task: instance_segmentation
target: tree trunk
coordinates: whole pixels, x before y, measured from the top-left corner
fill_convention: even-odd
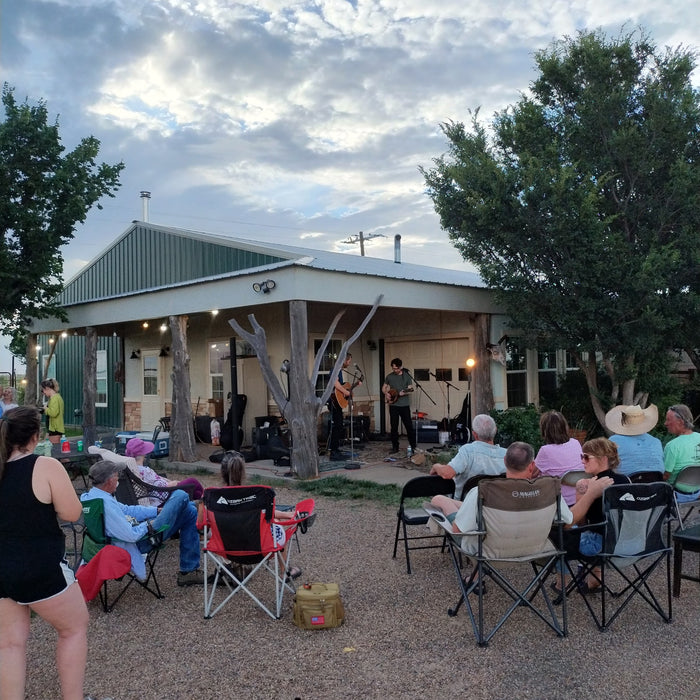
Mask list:
[[[318,476],[319,457],[317,431],[317,418],[322,407],[314,386],[309,379],[307,365],[308,359],[308,338],[307,307],[305,301],[290,301],[290,337],[291,347],[289,381],[290,403],[294,410],[287,409],[286,415],[292,435],[292,450],[291,455],[292,463],[300,478],[306,479]]]
[[[308,346],[307,305],[305,301],[290,301],[290,339],[292,347],[289,374],[289,398],[285,393],[278,377],[272,370],[267,350],[266,333],[252,314],[248,316],[254,333],[247,332],[234,318],[228,322],[241,339],[246,340],[255,350],[265,382],[282,414],[289,424],[292,436],[292,467],[300,478],[306,479],[318,476],[318,464],[317,419],[323,406],[330,397],[334,382],[330,380],[321,398],[316,395],[315,388],[321,361],[337,325],[344,313],[340,311],[333,320],[316,355],[310,378],[307,371]],[[375,313],[384,296],[380,295],[355,333],[343,343],[330,377],[337,376],[350,346],[360,335]]]
[[[192,462],[197,461],[191,401],[191,389],[189,369],[190,361],[187,345],[187,316],[169,316],[169,322],[171,333],[171,345],[173,360],[172,382],[173,386],[171,426],[170,434],[169,461]]]
[[[96,398],[97,390],[96,381],[97,335],[95,327],[87,327],[85,339],[85,353],[83,371],[83,393],[82,414],[83,436],[86,451],[88,446],[94,444],[97,436],[96,425]]]
[[[491,355],[485,350],[490,338],[490,314],[477,314],[475,318],[474,349],[474,356],[476,363],[473,373],[474,377],[474,414],[487,414],[494,408],[493,391],[491,380]]]
[[[24,405],[33,406],[38,406],[37,368],[38,370],[36,347],[37,341],[37,337],[27,332],[26,341],[26,355],[25,359],[26,363],[26,380],[24,400]]]

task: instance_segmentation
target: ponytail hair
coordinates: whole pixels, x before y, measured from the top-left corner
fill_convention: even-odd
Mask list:
[[[221,477],[225,486],[241,486],[245,478],[245,460],[239,452],[232,450],[228,450],[223,456],[221,464]]]
[[[33,438],[39,435],[41,430],[41,414],[35,407],[27,406],[21,406],[8,411],[0,417],[0,480],[2,479],[5,465],[14,449],[27,446]]]

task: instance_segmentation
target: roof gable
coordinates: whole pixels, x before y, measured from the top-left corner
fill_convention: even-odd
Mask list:
[[[215,242],[209,238],[185,235],[177,230],[135,222],[116,242],[83,269],[68,283],[59,297],[60,303],[65,306],[134,293],[148,289],[161,288],[222,274],[251,269],[287,261],[289,256],[274,255],[249,247]]]

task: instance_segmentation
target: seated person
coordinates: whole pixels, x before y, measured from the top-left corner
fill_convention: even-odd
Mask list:
[[[469,490],[463,502],[442,495],[434,496],[430,503],[441,510],[452,525],[453,533],[467,533],[477,530],[477,508],[478,488]],[[534,460],[534,450],[531,445],[523,442],[514,442],[507,448],[504,460],[507,478],[520,479],[534,479],[540,475]],[[570,508],[560,496],[560,510],[566,528],[579,523],[585,518],[588,509],[593,501],[602,494],[603,489],[612,484],[612,479],[605,477],[589,479],[590,485],[586,493]],[[478,545],[478,536],[463,538],[463,547],[467,552],[476,553]]]
[[[230,450],[225,453],[221,463],[221,478],[224,486],[242,486],[245,479],[245,460],[239,452]],[[294,519],[295,515],[294,510],[281,510],[276,508],[272,517],[278,521],[289,520]],[[294,579],[298,578],[302,573],[301,569],[297,567],[291,567],[287,572],[288,577]],[[286,551],[287,543],[282,551],[283,556]]]
[[[602,437],[586,441],[582,448],[581,460],[585,471],[596,479],[609,478],[616,484],[630,484],[629,478],[618,472],[619,458],[616,444],[606,438]],[[577,545],[578,549],[583,555],[591,556],[599,552],[602,546],[602,532],[590,530],[581,534]],[[604,519],[602,493],[589,506],[583,524],[590,524],[601,523]],[[593,576],[581,584],[581,590],[585,593],[594,592],[600,588],[600,568],[593,568]],[[576,489],[577,502],[585,496],[590,489],[591,479],[582,479],[577,482]],[[566,547],[570,550],[571,546]]]
[[[153,547],[145,536],[164,527],[163,540],[167,539],[179,532],[180,570],[177,576],[177,585],[184,586],[204,583],[203,574],[200,568],[200,538],[196,527],[197,509],[184,491],[176,490],[162,506],[129,506],[119,503],[114,496],[119,480],[119,473],[126,467],[109,461],[99,461],[90,467],[89,476],[93,484],[92,488],[80,496],[81,501],[99,498],[104,501],[104,517],[105,533],[111,538],[113,544],[126,550],[131,555],[132,571],[141,581],[146,578],[145,563],[141,553],[147,553]]]
[[[560,478],[570,471],[580,470],[581,466],[580,458],[581,448],[579,441],[569,436],[569,425],[564,415],[560,411],[550,410],[541,415],[540,422],[540,430],[544,443],[536,455],[535,462],[541,474]],[[576,501],[576,493],[574,487],[562,483],[561,492],[568,506],[572,506]]]
[[[677,502],[688,502],[698,500],[700,496],[700,491],[688,486],[676,484],[678,475],[685,467],[700,464],[700,433],[694,431],[694,420],[689,407],[683,404],[676,404],[668,409],[665,420],[665,426],[668,432],[674,436],[664,447],[664,477],[675,489]]]
[[[145,456],[153,452],[155,447],[154,443],[137,438],[132,438],[127,442],[125,457],[104,448],[93,446],[88,446],[88,453],[97,454],[104,460],[123,465],[143,481],[154,486],[194,486],[193,499],[201,499],[203,492],[203,485],[196,478],[188,478],[181,481],[168,479],[158,474],[151,468],[144,464]],[[150,505],[159,505],[167,497],[167,493],[160,498],[155,497],[149,499]]]
[[[664,469],[663,447],[660,440],[648,433],[656,426],[658,419],[658,408],[653,404],[644,409],[637,405],[625,406],[615,406],[605,415],[605,424],[607,429],[611,431],[610,440],[616,444],[620,463],[617,472],[627,475],[643,471],[663,473]]]
[[[503,460],[506,450],[502,447],[493,443],[497,432],[497,426],[493,418],[485,414],[477,414],[472,421],[472,433],[475,441],[461,446],[458,452],[447,465],[438,463],[431,467],[430,474],[438,475],[446,479],[455,479],[455,496],[460,497],[467,481],[474,476],[482,474],[493,475],[502,475],[505,471]]]

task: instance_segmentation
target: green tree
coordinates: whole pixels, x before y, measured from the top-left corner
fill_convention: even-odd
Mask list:
[[[76,224],[84,221],[89,210],[104,195],[113,196],[119,185],[119,175],[124,165],[95,164],[101,142],[92,136],[82,139],[75,149],[65,154],[59,137],[58,120],[52,125],[48,123],[48,113],[44,101],[32,106],[26,101],[18,106],[11,88],[5,83],[2,94],[5,115],[0,124],[0,241],[0,331],[14,336],[13,348],[15,352],[23,346],[22,329],[28,318],[64,317],[64,313],[54,300],[63,288],[63,260],[61,248],[73,238]]]
[[[698,312],[697,277],[700,246],[700,182],[699,97],[689,81],[695,65],[695,53],[681,48],[660,52],[641,31],[609,40],[601,32],[581,33],[574,39],[566,38],[535,54],[539,76],[517,103],[496,114],[488,130],[473,112],[469,131],[462,123],[449,122],[442,127],[450,145],[447,153],[435,160],[432,170],[421,169],[445,231],[464,258],[475,264],[529,344],[535,346],[543,342],[570,350],[586,377],[589,395],[596,416],[602,425],[606,404],[644,402],[648,388],[640,385],[654,363],[649,360],[669,351],[681,330],[693,335],[697,347],[698,325],[688,329],[684,320]],[[597,357],[612,383],[609,397],[598,386]]]

